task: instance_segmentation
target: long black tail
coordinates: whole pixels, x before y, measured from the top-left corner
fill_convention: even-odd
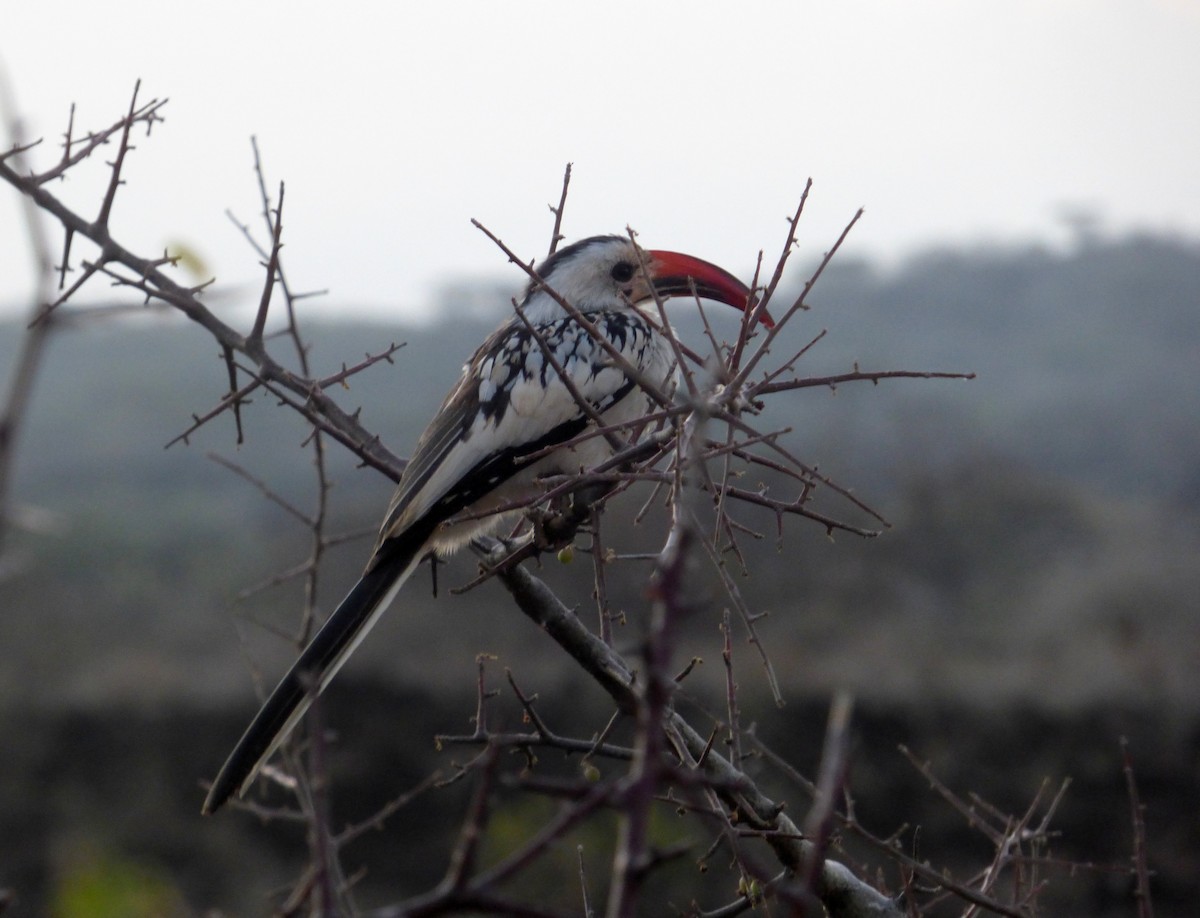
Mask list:
[[[272,692],[244,733],[213,782],[202,808],[202,813],[211,814],[221,807],[235,792],[240,796],[251,783],[264,763],[280,746],[305,713],[315,696],[322,691],[373,626],[422,559],[426,539],[410,532],[381,546],[370,568],[342,601]]]

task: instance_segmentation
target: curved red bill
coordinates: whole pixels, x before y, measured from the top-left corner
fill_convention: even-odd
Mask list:
[[[651,260],[652,282],[656,291],[662,296],[691,295],[693,288],[702,297],[719,301],[742,311],[753,310],[758,303],[752,291],[735,276],[716,265],[686,254],[661,250],[648,250],[647,254]],[[759,311],[757,320],[768,328],[774,328],[774,321],[766,311]]]

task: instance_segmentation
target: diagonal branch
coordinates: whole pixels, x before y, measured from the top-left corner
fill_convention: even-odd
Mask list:
[[[591,633],[542,581],[522,567],[509,567],[498,576],[522,612],[532,620],[604,689],[623,712],[632,713],[638,709],[638,692],[630,665],[615,651]],[[710,746],[709,741],[673,709],[666,713],[666,728],[692,760],[698,770],[717,791],[726,804],[752,815],[766,827],[772,827],[778,832],[765,836],[780,863],[791,871],[799,869],[811,844],[803,839],[796,825],[783,813],[782,807],[762,792],[753,780]],[[858,918],[862,916],[902,918],[903,914],[897,904],[854,876],[843,864],[826,859],[822,865],[817,893],[833,918]],[[492,538],[478,543],[487,560],[503,557],[503,546]]]

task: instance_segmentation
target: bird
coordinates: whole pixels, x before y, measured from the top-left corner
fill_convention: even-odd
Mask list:
[[[498,531],[513,515],[512,505],[543,494],[545,476],[579,473],[611,457],[614,443],[596,432],[599,424],[625,433],[658,405],[648,390],[669,391],[676,371],[673,349],[647,307],[670,296],[698,296],[730,305],[770,328],[770,316],[755,303],[751,290],[731,273],[699,258],[671,251],[641,249],[630,236],[602,235],[582,239],[551,252],[535,269],[513,316],[490,335],[465,365],[461,375],[416,443],[392,497],[365,570],[262,705],[211,784],[201,812],[213,814],[236,793],[240,797],[303,716],[315,696],[327,686],[426,556],[446,557],[475,537]]]

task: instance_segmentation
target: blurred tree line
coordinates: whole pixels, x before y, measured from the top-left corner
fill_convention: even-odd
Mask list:
[[[1186,915],[1200,893],[1193,867],[1200,855],[1195,763],[1200,755],[1200,571],[1200,391],[1192,381],[1200,359],[1200,244],[1143,234],[1111,241],[1090,236],[1066,253],[1034,246],[929,252],[890,271],[844,258],[830,266],[801,329],[828,333],[799,367],[805,375],[898,367],[977,371],[974,382],[910,382],[797,392],[788,419],[795,451],[885,512],[894,528],[871,542],[792,531],[784,558],[771,539],[748,545],[777,576],[753,578],[743,588],[773,613],[764,631],[790,704],[763,719],[763,735],[788,759],[811,767],[829,691],[849,687],[862,701],[853,785],[865,819],[913,819],[923,783],[894,748],[901,741],[985,795],[1019,808],[1043,776],[1076,780],[1062,808],[1077,859],[1119,861],[1129,850],[1117,736],[1129,735],[1143,782],[1159,915]],[[71,896],[122,897],[121,876],[149,900],[128,913],[162,914],[214,906],[251,914],[303,853],[242,820],[195,824],[201,777],[210,777],[249,711],[250,661],[272,675],[283,667],[291,648],[245,618],[281,625],[293,612],[298,584],[238,596],[305,555],[307,532],[207,454],[228,456],[301,504],[311,485],[304,426],[259,395],[241,448],[226,420],[165,451],[162,446],[223,395],[225,372],[211,340],[175,318],[146,314],[111,323],[83,320],[56,336],[37,390],[14,487],[23,523],[0,577],[0,711],[7,737],[0,797],[0,884],[20,891],[19,914],[72,913]],[[402,615],[388,615],[330,695],[338,727],[377,744],[358,759],[334,764],[365,777],[344,782],[347,819],[371,812],[353,793],[382,773],[398,789],[418,780],[436,753],[424,738],[462,729],[472,709],[475,655],[487,650],[541,691],[565,678],[560,664],[487,586],[460,596],[445,589],[473,576],[468,559],[443,572],[439,598],[416,586]],[[430,416],[462,361],[499,316],[475,315],[451,325],[335,324],[310,329],[318,375],[396,340],[407,343],[394,359],[355,379],[344,398],[401,453]],[[391,484],[333,454],[335,526],[370,539]],[[1083,878],[1069,899],[1044,904],[1049,915],[1130,915],[1113,891],[1128,878],[1100,870]],[[425,886],[422,864],[398,865],[385,837],[360,842],[373,878]],[[327,580],[327,605],[352,581],[367,547],[361,539],[336,550]],[[566,596],[588,594],[587,572],[564,564],[540,572]],[[953,864],[954,832],[925,832],[931,860]],[[741,677],[744,703],[767,692],[748,661]],[[22,327],[0,325],[0,363],[7,365]],[[712,633],[694,636],[697,654],[712,653]],[[922,818],[944,819],[931,800]],[[684,338],[701,332],[680,317]],[[88,886],[99,875],[115,889]]]

